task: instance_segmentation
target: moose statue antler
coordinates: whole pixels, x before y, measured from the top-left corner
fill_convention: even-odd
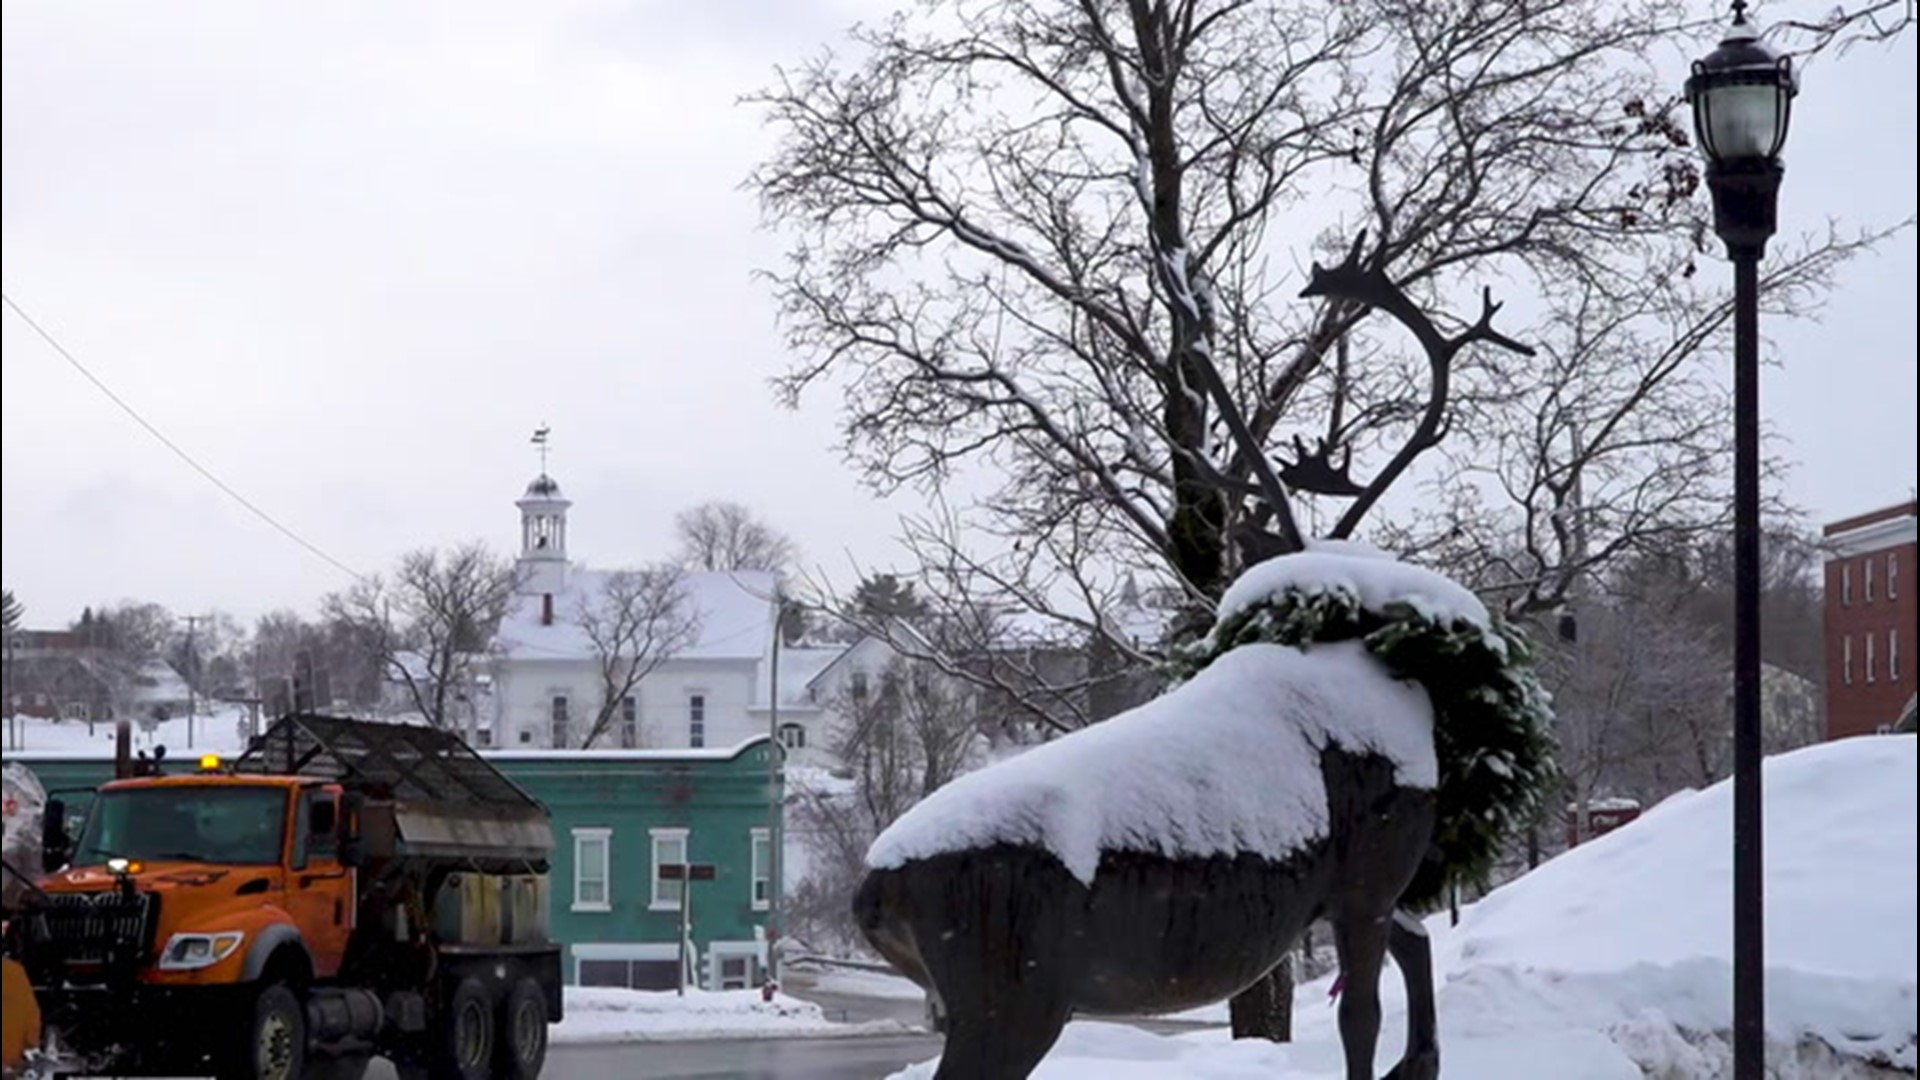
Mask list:
[[[1332,537],[1349,537],[1376,502],[1421,454],[1438,444],[1445,435],[1454,359],[1468,346],[1482,341],[1530,358],[1536,350],[1494,329],[1491,321],[1503,306],[1493,300],[1490,289],[1482,288],[1482,310],[1477,320],[1457,334],[1447,335],[1384,270],[1384,251],[1364,256],[1367,233],[1361,230],[1341,263],[1328,268],[1314,262],[1301,298],[1326,297],[1353,301],[1382,311],[1409,329],[1426,355],[1430,373],[1428,398],[1412,433],[1371,482],[1359,490],[1331,532]]]
[[[1352,480],[1349,474],[1351,462],[1351,446],[1336,444],[1326,438],[1318,438],[1316,447],[1310,451],[1302,437],[1293,436],[1295,456],[1292,462],[1280,461],[1279,476],[1289,489],[1323,495],[1352,497],[1363,494],[1366,489]],[[1340,458],[1338,464],[1333,463],[1336,455]]]

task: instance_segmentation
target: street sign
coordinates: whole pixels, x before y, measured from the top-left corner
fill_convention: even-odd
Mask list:
[[[711,881],[715,880],[716,868],[714,864],[662,864],[659,868],[659,879],[664,880],[672,880]]]

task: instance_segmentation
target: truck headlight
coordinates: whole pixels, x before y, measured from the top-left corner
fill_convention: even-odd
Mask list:
[[[241,932],[217,933],[176,933],[168,941],[159,958],[158,967],[162,970],[195,970],[207,967],[224,960],[236,950],[246,935]]]

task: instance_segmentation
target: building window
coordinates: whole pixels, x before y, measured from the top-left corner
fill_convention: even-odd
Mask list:
[[[1897,588],[1899,563],[1897,553],[1888,553],[1886,567],[1886,584],[1885,593],[1888,600],[1896,600],[1898,595]]]
[[[806,729],[802,724],[790,722],[781,725],[778,733],[780,745],[789,750],[805,749],[807,743],[807,734]]]
[[[622,698],[621,713],[620,744],[623,749],[636,749],[639,744],[638,701],[631,694]]]
[[[1843,684],[1850,685],[1854,682],[1854,669],[1852,639],[1851,635],[1843,635]]]
[[[477,730],[476,735],[476,743],[477,747],[484,749],[493,747],[493,734],[490,729],[482,728]]]
[[[1871,684],[1876,681],[1876,664],[1875,635],[1870,631],[1863,635],[1865,645],[1864,668],[1865,683]]]
[[[1842,562],[1840,567],[1841,589],[1841,606],[1850,606],[1852,602],[1852,578],[1850,562]]]
[[[850,675],[850,692],[855,701],[864,700],[869,693],[868,678],[865,672],[856,671]]]
[[[693,748],[703,748],[706,744],[706,697],[700,693],[693,693],[688,698],[689,746]]]
[[[610,893],[610,844],[611,830],[603,827],[573,828],[574,860],[574,897],[572,907],[573,911],[602,912],[611,910]]]
[[[519,733],[518,737],[521,744],[528,745],[532,743],[532,731],[523,729]]]
[[[1887,657],[1887,672],[1889,681],[1897,682],[1900,678],[1898,634],[1897,628],[1888,630]]]
[[[752,975],[752,958],[744,956],[719,957],[720,970],[719,979],[721,990],[744,990],[750,988]]]
[[[753,828],[751,832],[751,897],[753,910],[760,911],[768,910],[770,906],[772,847],[770,830],[766,828]]]
[[[1871,556],[1863,559],[1864,580],[1863,585],[1863,594],[1864,602],[1871,604],[1874,600],[1875,582],[1875,562]]]
[[[576,982],[582,986],[618,987],[645,990],[674,990],[679,984],[678,946],[670,942],[649,944],[615,943],[584,943],[573,946]]]
[[[567,748],[570,744],[569,701],[566,695],[556,694],[551,698],[551,745],[555,748]]]
[[[682,828],[650,829],[652,876],[651,906],[652,910],[679,910],[685,884],[684,880],[662,880],[659,869],[664,865],[677,864],[685,865],[688,861],[689,830]]]

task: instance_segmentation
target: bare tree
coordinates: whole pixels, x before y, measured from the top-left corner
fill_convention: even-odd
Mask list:
[[[939,586],[980,581],[1127,651],[1101,614],[1128,570],[1185,593],[1191,632],[1238,568],[1318,535],[1356,536],[1397,486],[1451,471],[1451,517],[1411,538],[1428,548],[1486,516],[1552,515],[1553,492],[1522,502],[1533,474],[1572,494],[1564,463],[1517,462],[1512,491],[1463,474],[1490,447],[1537,455],[1544,440],[1513,437],[1546,400],[1585,398],[1588,371],[1605,360],[1626,376],[1648,341],[1667,362],[1642,371],[1638,391],[1599,378],[1612,397],[1582,417],[1582,454],[1640,474],[1684,460],[1714,479],[1704,432],[1676,455],[1630,453],[1662,437],[1661,416],[1695,416],[1708,382],[1690,382],[1731,306],[1694,272],[1710,223],[1688,137],[1653,46],[1695,26],[1678,0],[1337,4],[958,0],[853,32],[863,60],[843,69],[830,56],[801,65],[758,96],[781,142],[754,180],[766,214],[792,235],[788,262],[769,274],[797,361],[778,387],[790,404],[823,382],[846,391],[842,430],[847,457],[877,489],[939,484],[962,469],[1005,477],[981,503],[919,527],[932,601],[971,604]],[[1771,302],[1803,308],[1834,264],[1873,239],[1826,234],[1782,249]],[[1309,205],[1334,257],[1290,282],[1273,254]],[[1458,292],[1497,278],[1551,302],[1503,333],[1490,293],[1463,317]],[[1544,583],[1529,603],[1551,604],[1574,548],[1565,542],[1524,577]],[[1673,498],[1619,524],[1627,530],[1714,506]],[[1603,519],[1588,511],[1583,559],[1618,553]],[[1285,1021],[1235,1013],[1235,1033],[1285,1037]],[[1554,363],[1515,362],[1537,349]],[[1443,456],[1471,428],[1465,451]]]
[[[683,572],[676,566],[662,566],[606,573],[599,590],[582,599],[575,617],[592,646],[599,686],[599,701],[593,721],[579,746],[589,750],[616,722],[629,723],[625,713],[640,682],[663,662],[692,644],[699,635],[699,621],[686,593]],[[623,746],[631,748],[646,744],[636,702],[630,730],[623,734]]]
[[[325,616],[349,628],[368,651],[379,657],[390,679],[404,687],[412,707],[434,727],[450,728],[457,719],[454,707],[471,684],[473,656],[485,648],[511,601],[518,581],[515,563],[493,554],[483,543],[475,542],[444,550],[418,549],[401,557],[391,579],[367,578],[323,600]]]
[[[797,548],[791,539],[757,517],[746,507],[735,502],[713,501],[696,506],[677,515],[674,528],[681,548],[680,560],[690,569],[709,571],[747,570],[782,571],[792,564],[797,555]]]
[[[1842,52],[1861,44],[1884,44],[1893,42],[1906,33],[1915,23],[1915,0],[1862,0],[1852,4],[1822,4],[1817,11],[1803,17],[1787,18],[1777,24],[1778,36],[1803,56],[1831,49]]]
[[[979,762],[983,745],[976,694],[971,685],[923,662],[896,656],[878,671],[835,694],[830,704],[840,721],[828,740],[831,751],[851,774],[851,784],[826,790],[803,783],[795,787],[796,821],[813,855],[813,871],[795,901],[803,933],[845,947],[859,941],[850,918],[852,892],[863,872],[865,852],[879,832],[924,797]]]
[[[178,623],[172,612],[159,603],[128,600],[91,609],[91,626],[77,624],[76,629],[90,630],[89,643],[130,662],[143,661],[161,656],[167,649],[178,629]]]

